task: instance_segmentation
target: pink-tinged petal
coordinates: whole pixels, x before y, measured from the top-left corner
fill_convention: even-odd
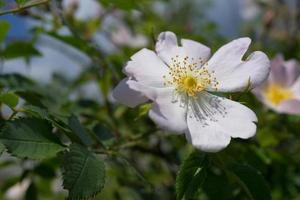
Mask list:
[[[159,89],[158,93],[157,91],[157,96],[154,100],[154,102],[150,111],[149,112],[149,116],[157,125],[163,129],[177,133],[181,134],[185,132],[187,130],[186,117],[186,112],[187,108],[185,107],[180,106],[180,104],[181,103],[172,101],[172,98],[174,90],[171,88],[166,88],[162,89]]]
[[[284,63],[286,74],[286,85],[289,86],[293,85],[299,76],[300,74],[300,68],[299,63],[295,60],[289,60]]]
[[[182,39],[181,42],[182,45],[186,52],[187,56],[191,57],[195,59],[199,59],[200,58],[206,61],[209,59],[211,51],[210,48],[198,42],[191,40],[186,39]]]
[[[273,59],[271,60],[270,65],[271,63],[271,68],[270,75],[268,79],[270,82],[278,84],[285,86],[287,81],[286,79],[287,77],[286,70],[284,66],[284,59],[282,55],[278,55]]]
[[[140,104],[147,102],[149,100],[143,94],[135,90],[131,89],[128,83],[129,82],[130,82],[128,78],[125,78],[117,85],[112,94],[115,99],[119,102],[129,107],[135,107]]]
[[[300,100],[300,76],[299,76],[290,88],[293,93],[293,94],[295,98]]]
[[[135,80],[144,85],[154,87],[164,87],[164,81],[163,77],[164,75],[168,75],[168,68],[162,61],[153,51],[146,49],[142,49],[136,53],[131,57],[131,61],[128,62],[124,69],[124,73],[128,75],[129,77],[133,77]]]
[[[262,52],[258,51],[254,52],[243,62],[242,58],[251,42],[250,38],[240,38],[229,43],[221,47],[212,57],[208,62],[208,69],[210,72],[214,72],[213,75],[219,83],[218,87],[218,91],[223,92],[231,92],[242,91],[249,86],[249,80],[252,88],[253,88],[261,84],[268,76],[270,69],[270,62],[267,56]],[[209,90],[214,91],[214,88],[209,88]]]
[[[284,102],[280,103],[276,110],[281,113],[294,114],[300,114],[300,100],[292,99],[293,100],[282,101]]]
[[[189,131],[186,133],[187,137],[192,144],[196,147],[204,151],[215,152],[220,150],[226,147],[229,143],[231,137],[235,138],[239,138],[246,139],[254,136],[256,132],[256,126],[254,122],[257,122],[257,118],[254,112],[245,106],[237,102],[232,101],[228,99],[220,97],[206,93],[198,97],[198,103],[194,109],[190,109],[188,112],[187,122]],[[195,115],[195,110],[199,110],[198,115],[197,113],[198,119]],[[206,112],[203,111],[203,108],[206,109]],[[208,115],[204,113],[210,113]]]

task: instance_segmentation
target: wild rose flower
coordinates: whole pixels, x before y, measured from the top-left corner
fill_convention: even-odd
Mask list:
[[[295,114],[300,114],[300,73],[299,64],[294,60],[283,61],[285,60],[281,55],[277,55],[271,62],[271,70],[270,75],[266,82],[260,86],[254,89],[253,92],[260,101],[273,110],[280,113]]]
[[[226,147],[230,142],[231,138],[241,138],[245,139],[255,135],[257,118],[254,112],[245,106],[239,103],[210,93],[215,91],[222,92],[230,92],[243,91],[248,85],[250,80],[252,86],[254,87],[260,84],[267,78],[269,71],[269,61],[266,55],[262,52],[258,51],[254,52],[243,62],[242,58],[251,42],[250,38],[241,38],[233,41],[223,46],[209,59],[210,53],[210,49],[204,45],[194,41],[185,39],[181,39],[181,46],[178,46],[176,35],[171,32],[164,32],[159,35],[156,45],[156,52],[147,49],[143,49],[134,54],[131,59],[124,68],[124,72],[128,77],[121,81],[112,94],[120,102],[130,107],[134,107],[149,100],[153,102],[149,114],[150,118],[162,128],[177,133],[185,133],[187,139],[192,145],[201,150],[209,152],[216,152]]]

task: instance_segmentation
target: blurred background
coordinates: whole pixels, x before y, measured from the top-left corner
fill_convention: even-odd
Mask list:
[[[104,190],[95,199],[123,200],[142,199],[175,199],[175,180],[179,165],[193,149],[190,145],[186,144],[185,138],[168,134],[156,129],[154,124],[148,119],[143,106],[133,109],[118,105],[111,96],[111,89],[125,76],[120,72],[133,53],[144,47],[153,49],[158,33],[165,31],[173,31],[181,38],[194,39],[210,47],[214,51],[227,42],[233,39],[246,36],[251,38],[253,42],[249,51],[258,50],[264,51],[271,59],[280,54],[286,59],[300,60],[300,0],[232,0],[228,1],[214,0],[142,0],[138,1],[106,0],[58,0],[27,9],[17,14],[0,15],[0,23],[9,24],[9,31],[0,45],[0,84],[5,87],[28,87],[22,82],[16,83],[16,76],[20,75],[33,81],[35,90],[41,90],[47,101],[47,109],[57,113],[74,113],[79,116],[87,129],[95,129],[99,123],[105,124],[108,133],[104,143],[109,147],[127,141],[134,141],[134,145],[122,149],[124,160],[107,158],[107,178]],[[268,109],[250,93],[242,95],[239,100],[255,111],[259,120],[257,137],[248,141],[235,140],[228,148],[219,154],[228,160],[234,159],[238,162],[247,163],[261,172],[267,183],[273,200],[300,200],[300,117],[296,115],[280,114]],[[64,199],[66,191],[62,189],[61,173],[57,159],[38,161],[14,158],[4,151],[0,158],[0,199],[8,200],[35,199],[55,200]],[[212,167],[207,180],[194,199],[212,200],[251,199],[234,183],[230,182],[220,169]],[[1,4],[1,11],[15,8],[18,4],[13,0],[3,0]],[[7,119],[13,111],[9,107],[1,105],[1,119]],[[23,97],[18,106],[32,104],[32,98]],[[0,33],[5,29],[0,24]]]

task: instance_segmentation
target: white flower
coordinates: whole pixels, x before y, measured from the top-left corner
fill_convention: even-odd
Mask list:
[[[216,152],[226,147],[230,142],[230,138],[241,138],[245,139],[255,135],[257,118],[254,112],[245,106],[237,102],[211,94],[210,92],[228,92],[243,91],[248,85],[250,79],[252,88],[259,85],[267,78],[270,68],[270,62],[266,55],[262,52],[258,51],[254,52],[243,62],[242,58],[251,42],[250,38],[241,38],[233,41],[223,46],[209,59],[210,53],[210,49],[202,44],[191,40],[183,39],[180,41],[182,46],[178,46],[176,35],[171,32],[164,32],[159,35],[156,47],[156,53],[147,49],[142,49],[131,57],[131,59],[125,67],[124,72],[128,77],[119,83],[114,92],[114,97],[120,102],[128,106],[133,107],[150,100],[153,102],[149,115],[152,120],[162,128],[177,133],[185,133],[187,139],[192,145],[201,150],[209,152]]]

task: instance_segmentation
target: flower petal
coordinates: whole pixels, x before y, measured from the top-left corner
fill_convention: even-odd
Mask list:
[[[299,76],[300,74],[300,68],[299,63],[295,60],[289,60],[284,63],[286,74],[286,78],[287,78],[286,82],[287,86],[289,86],[293,85]]]
[[[290,88],[294,95],[294,97],[300,100],[300,76],[299,76]]]
[[[287,78],[286,71],[284,65],[284,59],[282,55],[278,55],[273,59],[271,61],[271,68],[270,75],[268,79],[271,82],[276,83],[282,85],[286,85],[286,76]]]
[[[180,106],[180,102],[173,102],[172,97],[174,89],[168,88],[164,88],[166,89],[161,89],[157,92],[157,96],[154,100],[154,102],[150,111],[149,112],[149,116],[157,125],[166,130],[173,131],[171,132],[178,133],[183,133],[187,130],[186,117],[186,112],[187,108],[185,107]]]
[[[223,92],[228,92],[243,91],[249,84],[249,80],[252,88],[257,86],[261,84],[267,77],[269,73],[270,69],[270,62],[267,56],[263,52],[257,51],[252,53],[246,60],[247,61],[242,61],[242,58],[251,42],[250,38],[240,38],[229,43],[221,47],[212,57],[208,62],[208,68],[210,72],[214,71],[214,75],[217,81],[219,82],[218,91]],[[211,87],[209,90],[214,91]]]
[[[146,49],[142,49],[136,53],[131,57],[131,61],[128,62],[124,69],[124,73],[133,78],[140,83],[147,86],[158,87],[164,87],[164,81],[163,77],[164,75],[168,75],[168,68],[162,61],[153,51]]]
[[[188,62],[193,63],[201,57],[202,61],[207,61],[210,55],[210,48],[198,42],[186,39],[182,39],[181,42],[182,46],[178,46],[177,39],[176,35],[172,32],[163,32],[158,36],[158,40],[156,44],[156,51],[158,55],[167,65],[172,66],[173,61],[172,60],[173,57],[175,59],[178,55],[178,60],[179,60],[183,61],[185,57],[189,57]],[[199,61],[199,66],[201,65]]]
[[[171,58],[175,56],[177,54],[173,51],[178,47],[177,43],[177,39],[176,35],[172,32],[163,32],[159,34],[158,39],[156,43],[155,49],[158,55],[163,61],[169,65],[172,63]]]
[[[279,104],[278,109],[277,107],[278,112],[282,113],[293,114],[300,114],[300,100],[293,99],[291,100],[283,101],[283,102]]]
[[[208,60],[211,52],[210,48],[198,42],[191,40],[186,39],[182,39],[181,42],[182,45],[186,52],[187,56],[191,57],[195,59],[199,59],[200,58],[206,61]]]
[[[195,116],[196,109],[189,109],[187,118],[188,128],[187,137],[194,146],[204,151],[213,152],[219,151],[224,148],[228,145],[230,141],[230,137],[237,138],[241,138],[245,139],[254,136],[256,132],[256,125],[252,122],[256,122],[257,120],[255,113],[245,106],[237,102],[232,101],[228,99],[209,94],[210,93],[202,93],[198,98],[198,108],[201,109]]]
[[[125,78],[117,85],[112,94],[115,99],[119,102],[129,107],[135,107],[140,104],[147,102],[149,100],[144,95],[137,91],[130,88],[129,84],[128,86],[128,81],[130,82],[128,78]]]

